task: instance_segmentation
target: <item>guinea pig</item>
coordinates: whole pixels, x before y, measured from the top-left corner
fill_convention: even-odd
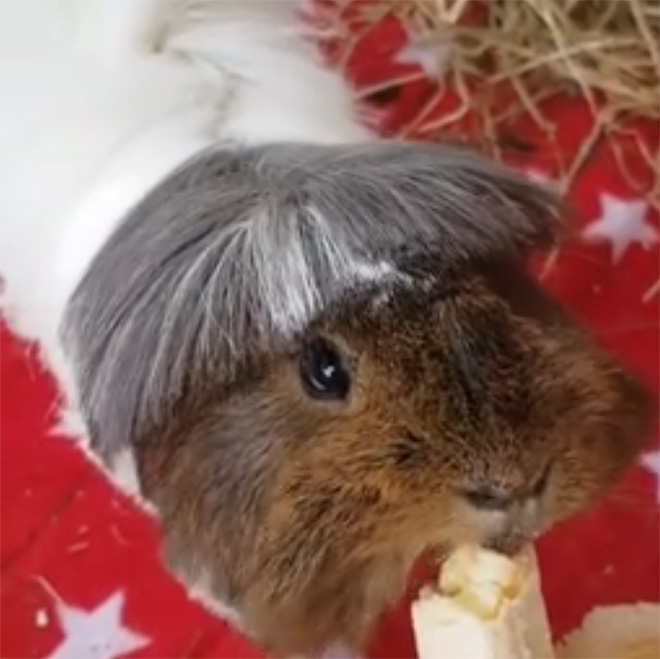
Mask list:
[[[555,522],[582,509],[604,491],[639,452],[647,420],[646,399],[638,384],[571,324],[524,270],[525,249],[547,242],[556,226],[557,208],[552,196],[469,154],[445,147],[380,143],[358,147],[288,145],[209,151],[187,163],[136,207],[98,254],[70,301],[64,323],[65,339],[80,377],[81,402],[94,449],[110,458],[126,442],[134,450],[142,492],[159,510],[173,569],[192,583],[204,577],[214,597],[239,611],[245,628],[275,653],[316,652],[338,639],[358,648],[373,619],[401,592],[412,563],[424,549],[474,542],[513,552]]]
[[[513,553],[554,523],[587,507],[636,459],[651,419],[651,401],[638,382],[577,327],[526,271],[529,253],[550,246],[562,227],[562,204],[552,193],[481,157],[455,147],[379,141],[359,125],[342,81],[312,60],[308,46],[280,16],[281,3],[127,2],[92,2],[79,25],[82,46],[60,45],[63,74],[28,95],[10,79],[10,119],[23,128],[8,137],[14,153],[2,205],[11,248],[3,249],[5,310],[17,331],[37,341],[65,390],[70,433],[82,438],[111,470],[125,459],[134,464],[137,489],[160,518],[167,563],[275,656],[315,655],[338,641],[359,651],[376,617],[401,594],[410,567],[424,550],[472,542]],[[50,96],[62,109],[27,101]],[[20,109],[45,115],[31,124]]]

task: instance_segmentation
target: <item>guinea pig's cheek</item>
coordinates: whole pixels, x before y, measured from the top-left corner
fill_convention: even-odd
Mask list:
[[[602,480],[598,475],[598,471],[586,464],[583,456],[568,453],[555,467],[551,481],[541,503],[543,518],[548,526],[582,511],[593,501],[602,490]]]
[[[537,514],[535,520],[535,526],[533,530],[532,536],[536,538],[542,536],[546,532],[567,514],[562,514],[561,507],[557,501],[555,492],[549,489],[537,502]]]

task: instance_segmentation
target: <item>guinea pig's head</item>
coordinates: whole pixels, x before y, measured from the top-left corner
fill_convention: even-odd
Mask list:
[[[401,589],[410,566],[424,549],[474,542],[511,552],[562,518],[581,510],[612,484],[640,450],[650,418],[648,398],[636,381],[573,325],[524,270],[527,251],[548,245],[559,227],[559,207],[552,195],[466,152],[445,147],[377,144],[360,147],[291,146],[212,151],[187,164],[137,207],[99,254],[70,304],[64,333],[77,367],[80,399],[95,448],[109,460],[127,445],[135,456],[142,492],[160,511],[172,567],[192,581],[203,579],[214,596],[238,609],[248,630],[277,653],[312,652],[338,638],[358,644],[368,624]]]

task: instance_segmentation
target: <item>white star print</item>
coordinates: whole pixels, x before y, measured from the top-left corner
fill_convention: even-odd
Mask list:
[[[627,200],[621,199],[607,193],[600,194],[602,212],[599,218],[585,228],[582,235],[585,240],[590,242],[606,240],[612,244],[612,256],[615,263],[621,259],[626,251],[632,244],[637,243],[648,249],[659,240],[659,234],[655,227],[646,222],[647,203],[643,199]]]
[[[125,596],[118,590],[93,610],[88,611],[66,604],[45,580],[38,578],[44,587],[53,597],[64,638],[47,659],[110,659],[115,656],[131,652],[150,643],[150,639],[134,632],[123,626],[121,622],[121,613]]]
[[[640,461],[643,466],[650,471],[655,474],[657,483],[657,499],[660,504],[660,450],[656,450],[642,456]]]
[[[397,54],[393,60],[397,63],[418,65],[429,79],[437,80],[444,71],[446,62],[449,54],[449,48],[441,44],[422,43],[413,36],[409,34],[408,43]]]

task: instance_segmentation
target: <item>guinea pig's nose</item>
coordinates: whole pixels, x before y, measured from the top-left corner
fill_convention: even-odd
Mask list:
[[[474,507],[483,510],[506,510],[511,508],[513,504],[517,504],[539,499],[547,489],[552,464],[548,463],[535,477],[517,485],[481,483],[473,487],[465,488],[462,492],[465,499]]]
[[[501,489],[497,489],[491,486],[486,485],[482,485],[477,487],[463,490],[463,496],[470,504],[476,508],[484,510],[504,510],[512,504],[514,498],[512,494]]]

